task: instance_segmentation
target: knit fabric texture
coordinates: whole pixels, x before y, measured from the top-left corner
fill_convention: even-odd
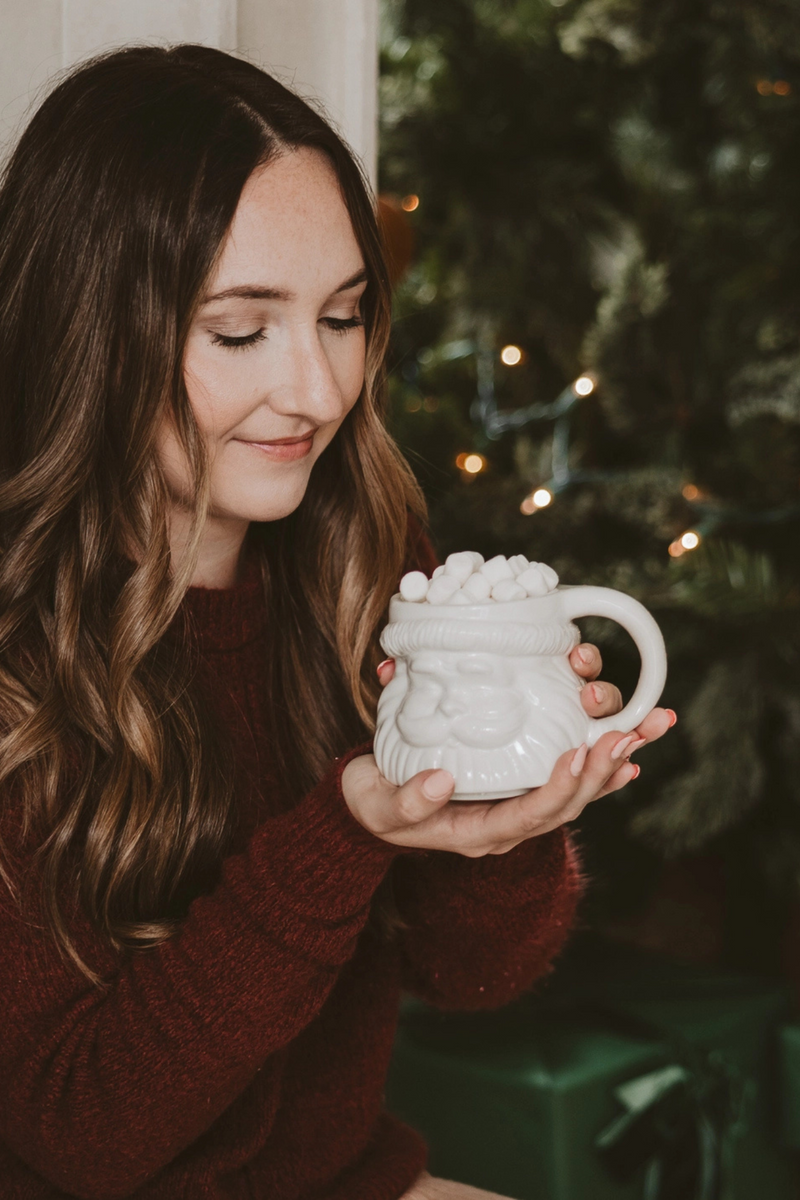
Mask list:
[[[23,919],[4,890],[0,897],[0,984],[4,1010],[0,1026],[0,1195],[5,1200],[132,1197],[167,1200],[397,1200],[427,1164],[422,1137],[383,1110],[382,1096],[403,988],[444,1008],[493,1008],[515,998],[547,971],[569,932],[581,884],[574,851],[563,829],[530,839],[504,855],[473,859],[446,852],[403,851],[367,832],[348,811],[340,777],[351,756],[370,752],[368,744],[333,762],[315,788],[295,805],[287,805],[271,774],[268,708],[263,692],[266,609],[257,559],[249,553],[241,582],[227,589],[190,588],[184,601],[200,636],[204,679],[235,749],[239,838],[214,891],[195,899],[177,937],[148,951],[117,955],[87,926],[76,926],[77,945],[110,985],[97,989],[59,956],[46,932]],[[397,907],[407,927],[388,939],[368,920],[373,897],[391,866]],[[408,564],[430,572],[437,563],[424,534],[411,534]]]

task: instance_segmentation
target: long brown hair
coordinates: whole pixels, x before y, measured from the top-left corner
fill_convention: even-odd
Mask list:
[[[229,752],[193,682],[194,666],[185,642],[168,635],[195,569],[209,498],[207,454],[183,386],[182,360],[189,327],[250,173],[286,148],[315,147],[333,163],[366,266],[367,369],[362,395],[314,470],[302,505],[286,519],[255,526],[269,611],[270,692],[282,700],[273,710],[274,754],[286,792],[298,796],[321,776],[332,758],[369,735],[377,696],[377,627],[403,566],[408,509],[423,517],[424,502],[408,468],[383,426],[383,363],[389,323],[389,292],[372,197],[354,158],[327,122],[299,97],[247,61],[202,46],[132,47],[96,58],[65,77],[36,112],[8,162],[0,191],[0,809],[4,880],[19,901],[11,838],[32,847],[45,923],[88,978],[98,980],[76,949],[67,910],[76,902],[116,948],[153,945],[176,932],[191,896],[212,885],[230,837],[232,816]],[[165,414],[171,414],[194,474],[196,500],[191,548],[173,571],[167,532],[168,489],[156,457],[156,435]]]

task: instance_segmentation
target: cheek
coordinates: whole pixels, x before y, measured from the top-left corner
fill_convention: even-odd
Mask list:
[[[362,329],[343,336],[329,350],[328,357],[331,370],[341,395],[350,408],[355,404],[363,387],[365,368],[365,339]]]

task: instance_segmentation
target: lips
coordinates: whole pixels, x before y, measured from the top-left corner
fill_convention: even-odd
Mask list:
[[[286,462],[300,459],[308,455],[311,451],[316,430],[310,430],[306,434],[293,438],[277,439],[266,442],[254,442],[238,439],[241,443],[274,462]]]
[[[299,436],[276,439],[266,439],[262,440],[256,439],[239,439],[251,445],[264,446],[291,445],[307,441],[313,437],[317,429],[312,429]]]

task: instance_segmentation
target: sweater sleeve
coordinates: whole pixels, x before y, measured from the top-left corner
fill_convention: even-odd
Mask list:
[[[268,1058],[292,1041],[320,1010],[368,917],[371,899],[398,849],[364,831],[350,814],[341,791],[341,773],[358,748],[334,763],[326,776],[293,810],[260,825],[243,854],[227,857],[217,889],[193,901],[179,935],[156,947],[119,957],[78,925],[78,949],[91,951],[91,965],[103,975],[106,987],[95,987],[58,955],[48,934],[23,920],[7,896],[0,898],[0,983],[5,1014],[0,1026],[0,1136],[17,1156],[56,1186],[80,1198],[127,1196],[205,1131],[247,1085]]]
[[[414,994],[444,1009],[495,1008],[512,1001],[551,969],[552,961],[565,943],[573,923],[582,883],[576,852],[564,827],[544,835],[528,839],[507,853],[474,859],[447,852],[430,852],[398,861],[393,868],[393,883],[400,916],[407,926],[399,935],[403,965],[403,985]]]

